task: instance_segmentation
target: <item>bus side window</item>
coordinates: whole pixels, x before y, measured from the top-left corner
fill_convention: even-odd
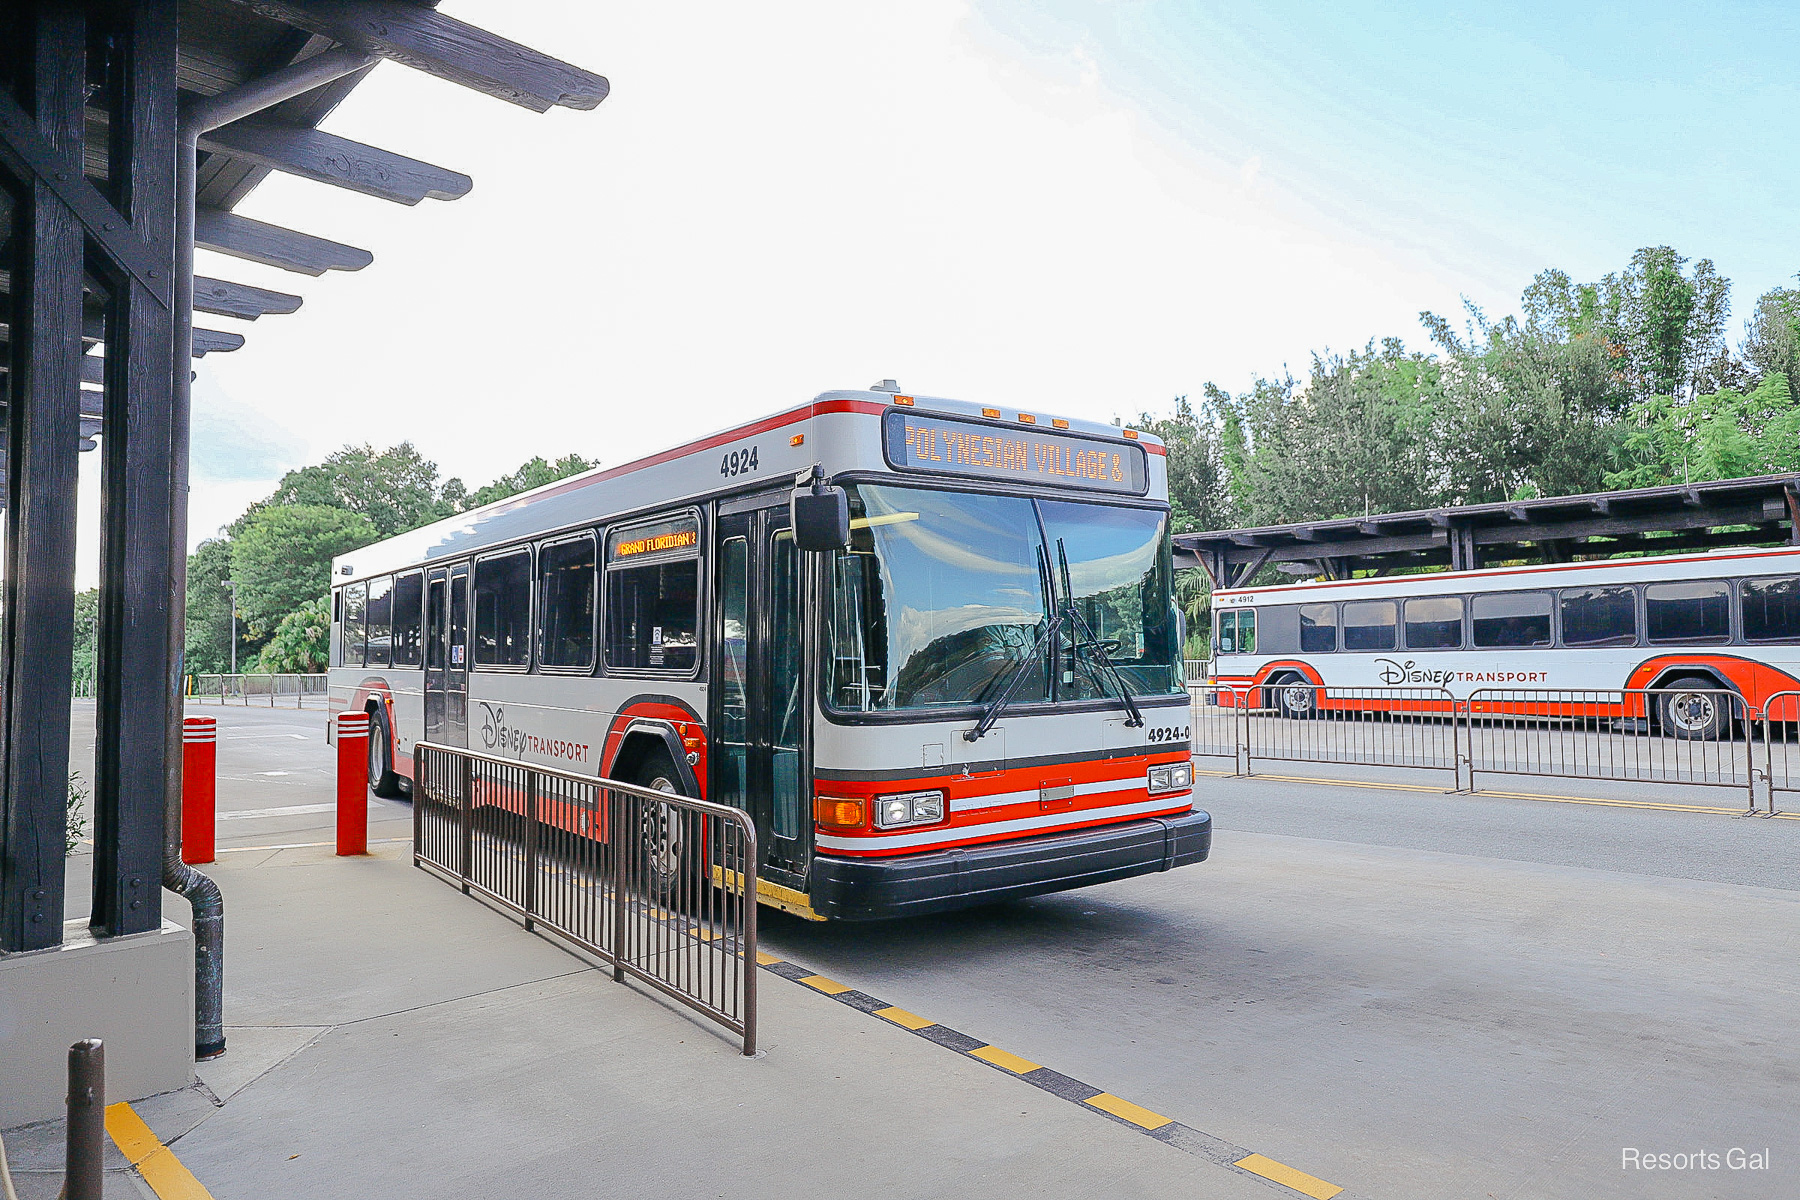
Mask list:
[[[1781,578],[1745,579],[1741,584],[1741,614],[1743,635],[1746,641],[1755,643],[1800,641],[1800,575]]]
[[[1463,603],[1460,597],[1425,597],[1408,599],[1404,602],[1406,646],[1410,649],[1461,648],[1462,642]]]
[[[421,646],[420,625],[422,603],[423,577],[421,572],[413,571],[396,577],[392,600],[393,617],[392,628],[393,664],[397,667],[418,667],[421,661],[420,650]]]
[[[698,665],[699,527],[695,515],[682,515],[609,531],[607,539],[606,660],[608,667],[689,673]]]
[[[1396,648],[1397,606],[1393,600],[1347,602],[1343,607],[1343,642],[1345,651],[1392,650]]]
[[[1651,644],[1720,644],[1729,640],[1729,585],[1723,580],[1692,580],[1647,585],[1645,589],[1646,631]]]
[[[530,551],[521,549],[504,555],[478,560],[474,567],[474,662],[482,666],[523,667],[530,664],[529,630],[531,605]]]
[[[593,666],[594,624],[596,592],[596,548],[592,534],[544,546],[539,553],[539,662],[541,667],[587,669]]]
[[[1300,651],[1300,630],[1299,605],[1281,605],[1257,609],[1256,626],[1253,630],[1253,640],[1263,654],[1292,654]]]
[[[367,591],[367,585],[363,583],[351,584],[343,590],[344,608],[342,643],[342,663],[347,666],[363,666],[366,640],[365,610]]]
[[[1337,651],[1338,635],[1337,609],[1331,604],[1299,605],[1300,631],[1300,650],[1304,653],[1328,653]]]
[[[1562,634],[1564,645],[1614,645],[1635,643],[1637,635],[1635,592],[1630,586],[1596,586],[1592,587],[1564,589],[1560,594]]]
[[[366,666],[390,666],[392,611],[392,577],[369,580],[366,612],[367,642]]]
[[[1224,654],[1244,653],[1249,654],[1256,652],[1256,615],[1254,609],[1229,610],[1220,614],[1219,653]]]
[[[1551,598],[1547,592],[1505,592],[1475,595],[1471,602],[1473,645],[1480,648],[1502,648],[1551,645]]]

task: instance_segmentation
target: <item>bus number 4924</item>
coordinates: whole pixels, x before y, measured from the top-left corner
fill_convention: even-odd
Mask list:
[[[734,477],[755,470],[758,466],[758,446],[753,446],[731,451],[722,458],[720,472],[723,476]]]

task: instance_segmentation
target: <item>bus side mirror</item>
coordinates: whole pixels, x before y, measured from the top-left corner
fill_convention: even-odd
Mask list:
[[[847,494],[842,487],[829,486],[816,479],[809,485],[796,488],[790,495],[790,521],[797,547],[804,551],[833,552],[847,547],[850,542],[850,518]]]

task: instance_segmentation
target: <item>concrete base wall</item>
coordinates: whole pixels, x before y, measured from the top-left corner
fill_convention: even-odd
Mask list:
[[[166,920],[158,932],[102,940],[94,938],[83,920],[66,924],[64,945],[42,951],[0,956],[0,1129],[64,1116],[68,1047],[84,1037],[99,1037],[105,1041],[106,1102],[135,1099],[189,1085],[193,1078],[194,1016],[194,943],[190,931]]]

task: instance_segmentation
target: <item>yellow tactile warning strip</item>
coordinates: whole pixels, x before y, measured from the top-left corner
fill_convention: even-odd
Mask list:
[[[1343,1188],[1196,1129],[1156,1112],[912,1012],[767,953],[758,952],[758,963],[767,971],[806,986],[845,1005],[887,1021],[966,1058],[976,1059],[1090,1112],[1099,1113],[1177,1149],[1253,1177],[1269,1185],[1319,1200],[1345,1195]]]
[[[1233,1165],[1282,1184],[1317,1200],[1331,1200],[1345,1190],[1259,1154],[1253,1154]]]
[[[107,1106],[105,1113],[105,1126],[118,1148],[160,1200],[212,1200],[211,1194],[154,1133],[128,1103],[120,1102]]]
[[[989,1045],[973,1049],[970,1054],[1012,1073],[1022,1075],[1041,1068],[1042,1065],[1012,1054],[997,1047]]]

